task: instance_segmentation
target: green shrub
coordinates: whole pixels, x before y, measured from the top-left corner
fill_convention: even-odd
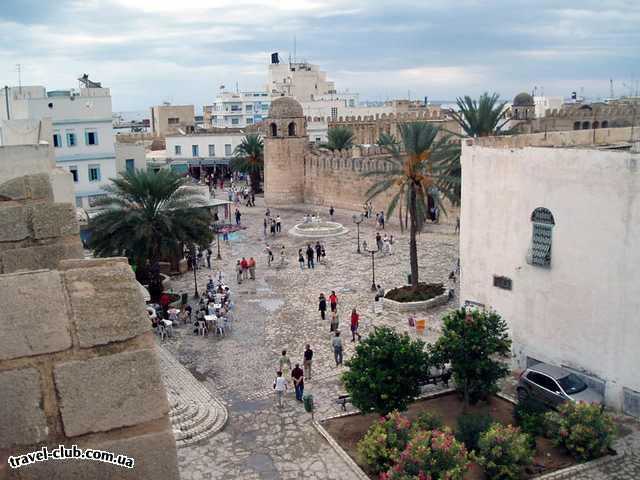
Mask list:
[[[493,421],[491,416],[483,414],[476,414],[471,413],[460,415],[457,420],[457,427],[455,435],[456,439],[464,443],[467,449],[471,451],[477,450],[478,446],[478,442],[481,434],[487,430],[492,425]]]
[[[533,450],[530,445],[530,438],[528,434],[521,432],[519,428],[510,425],[506,426],[496,423],[481,435],[478,444],[479,463],[483,467],[488,478],[500,480],[516,480],[520,478],[524,468],[533,462]]]
[[[430,412],[422,412],[412,423],[412,430],[418,432],[416,431],[433,430],[438,430],[443,427],[443,423],[441,418],[434,414]]]
[[[602,410],[600,405],[582,402],[575,402],[567,401],[560,405],[557,412],[548,412],[545,416],[545,423],[548,434],[557,446],[563,446],[575,458],[579,461],[586,461],[606,455],[615,437],[615,426],[611,417]]]
[[[399,458],[401,453],[409,442],[411,422],[396,411],[382,418],[371,426],[363,438],[358,442],[357,446],[358,458],[360,462],[368,467],[372,472],[377,473],[383,472],[389,469]]]
[[[406,448],[402,453],[397,464],[386,472],[380,475],[380,480],[420,480],[429,479],[438,480],[442,479],[453,480],[461,480],[470,466],[469,455],[464,445],[456,440],[450,430],[445,429],[441,431],[437,430],[417,432],[410,440]]]
[[[544,414],[549,410],[547,406],[540,402],[530,397],[525,400],[518,403],[515,407],[513,413],[515,423],[524,432],[528,434],[532,437],[541,436],[545,435],[545,421]]]

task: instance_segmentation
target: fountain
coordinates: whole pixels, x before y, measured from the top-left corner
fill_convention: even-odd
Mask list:
[[[340,223],[328,221],[323,221],[317,212],[311,215],[305,214],[302,223],[296,224],[293,228],[289,230],[289,234],[300,237],[313,238],[323,238],[342,235],[348,233],[348,230]]]

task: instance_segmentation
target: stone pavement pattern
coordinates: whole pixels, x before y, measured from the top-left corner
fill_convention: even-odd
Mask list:
[[[327,253],[327,265],[318,265],[312,270],[301,270],[297,261],[297,250],[306,248],[307,240],[285,233],[308,212],[317,211],[312,206],[297,206],[270,212],[282,216],[283,232],[274,238],[269,234],[266,240],[272,247],[276,259],[271,267],[267,266],[262,221],[265,211],[259,198],[255,208],[242,208],[242,221],[248,228],[221,247],[223,260],[217,264],[212,256],[212,269],[198,270],[198,288],[203,291],[208,277],[220,270],[232,290],[232,298],[236,305],[233,329],[226,337],[197,337],[185,327],[179,327],[174,337],[164,342],[164,346],[215,396],[222,399],[229,411],[229,419],[225,428],[215,436],[178,451],[181,477],[185,480],[216,479],[351,479],[355,476],[312,426],[310,417],[289,391],[283,410],[276,408],[273,401],[272,384],[280,351],[285,348],[292,363],[301,362],[305,343],[310,343],[314,351],[313,380],[305,383],[305,392],[315,395],[316,419],[342,413],[333,400],[343,391],[338,377],[343,368],[336,368],[330,345],[329,320],[322,321],[317,308],[318,293],[335,290],[339,299],[340,328],[345,346],[345,360],[353,354],[348,323],[350,309],[355,306],[361,314],[361,334],[366,335],[375,325],[389,325],[414,335],[407,323],[405,314],[386,311],[375,315],[372,310],[373,298],[371,291],[371,256],[356,253],[356,228],[351,222],[351,212],[339,211],[334,219],[350,229],[349,234],[324,240]],[[428,225],[419,239],[420,272],[422,282],[446,281],[447,275],[454,267],[458,253],[458,239],[451,224]],[[394,226],[387,226],[387,233],[394,235],[393,254],[389,256],[375,255],[376,282],[388,289],[403,283],[408,269],[408,236]],[[637,455],[625,455],[622,461],[603,466],[601,473],[584,472],[572,478],[640,478]],[[243,256],[257,259],[257,279],[237,284],[234,270],[235,262]],[[440,331],[440,315],[454,304],[450,303],[421,316],[427,319],[426,341],[435,341]],[[171,280],[174,291],[193,293],[193,272]],[[360,225],[360,238],[374,245],[375,230],[372,219]],[[285,244],[286,264],[280,265],[279,249]]]

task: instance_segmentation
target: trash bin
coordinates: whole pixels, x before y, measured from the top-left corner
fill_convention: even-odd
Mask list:
[[[312,413],[314,409],[313,396],[314,395],[308,394],[307,395],[303,395],[303,404],[306,412],[311,413]]]

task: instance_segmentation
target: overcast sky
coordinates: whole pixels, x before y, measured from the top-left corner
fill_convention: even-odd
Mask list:
[[[359,92],[362,99],[406,98],[410,90],[412,98],[451,99],[463,94],[477,95],[485,90],[498,91],[505,99],[538,86],[548,95],[569,95],[573,89],[593,97],[609,95],[609,79],[614,78],[615,94],[629,93],[623,83],[637,87],[640,76],[640,0],[276,0],[0,0],[0,85],[17,85],[16,63],[21,63],[23,84],[43,85],[50,89],[77,87],[77,76],[84,72],[112,89],[114,110],[140,110],[161,102],[210,104],[221,84],[243,90],[264,88],[269,53],[278,50],[285,59],[293,48],[293,37],[297,37],[297,57],[321,65],[340,90]]]

